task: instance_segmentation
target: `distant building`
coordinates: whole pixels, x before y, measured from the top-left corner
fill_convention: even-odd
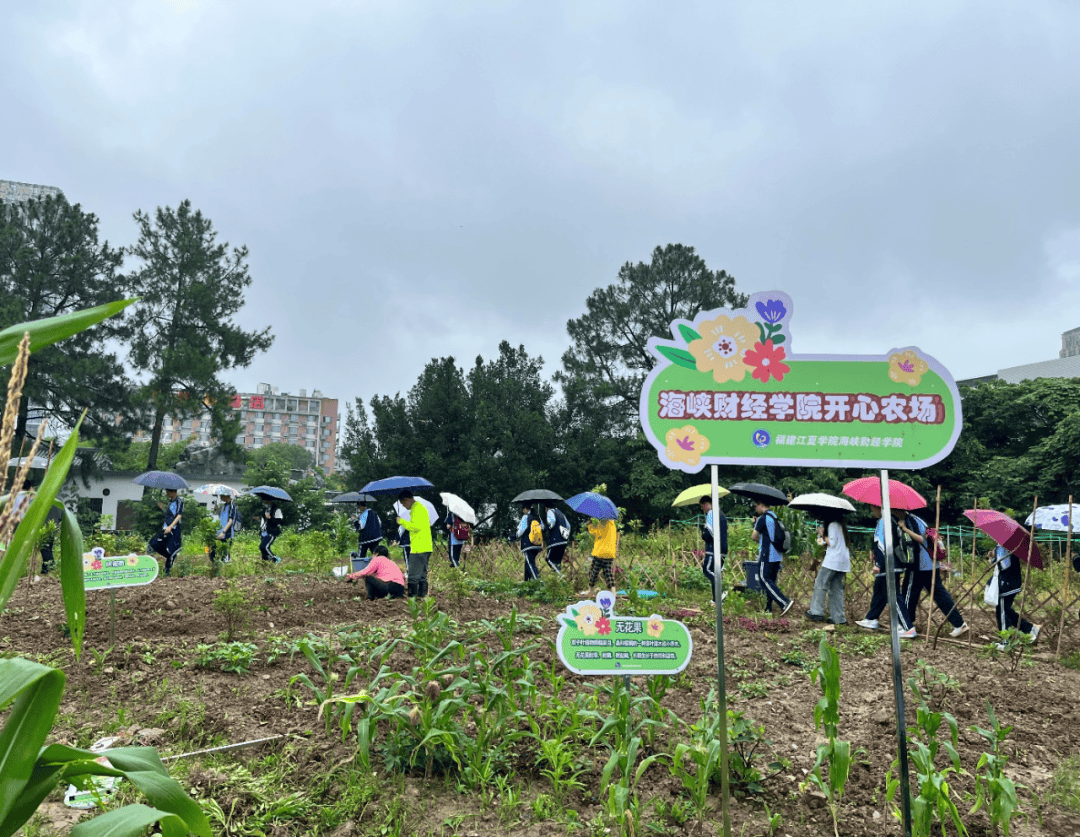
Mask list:
[[[311,453],[317,466],[328,475],[336,471],[336,454],[340,423],[337,399],[326,398],[318,389],[309,394],[302,388],[297,396],[279,392],[279,388],[260,382],[255,393],[239,393],[233,396],[231,406],[241,422],[241,432],[236,437],[235,442],[250,451],[268,444],[279,442],[299,445]],[[195,417],[181,420],[166,416],[161,442],[168,443],[184,440],[210,441],[211,419],[208,410]],[[150,435],[141,431],[135,439],[146,439]]]
[[[20,203],[36,198],[42,198],[50,196],[59,196],[63,192],[57,187],[24,183],[14,181],[0,180],[0,202],[13,203]]]
[[[1013,383],[1042,378],[1080,378],[1080,327],[1061,333],[1061,348],[1058,358],[1001,369],[997,373],[958,381],[962,385],[973,386],[997,380]]]

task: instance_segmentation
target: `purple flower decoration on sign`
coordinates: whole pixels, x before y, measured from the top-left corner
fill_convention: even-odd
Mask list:
[[[597,598],[597,602],[604,611],[610,612],[614,604],[614,598],[610,592],[601,592]]]
[[[781,300],[768,300],[765,302],[756,302],[756,308],[759,314],[766,323],[773,325],[779,322],[786,316],[787,312],[786,308]]]

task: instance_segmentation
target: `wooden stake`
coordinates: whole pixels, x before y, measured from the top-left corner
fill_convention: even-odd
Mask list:
[[[932,561],[932,577],[928,607],[928,613],[926,633],[927,638],[932,635],[932,621],[934,605],[934,598],[938,566],[936,558],[936,545],[931,555]],[[941,486],[937,486],[936,502],[935,525],[935,532],[939,532],[940,520]],[[916,614],[912,614],[913,624]]]
[[[1071,494],[1068,499],[1068,525],[1067,540],[1065,562],[1065,583],[1062,604],[1062,609],[1061,618],[1059,626],[1059,637],[1054,656],[1055,663],[1059,657],[1064,628],[1066,606],[1068,601],[1068,593],[1069,583],[1072,567],[1071,549],[1072,529],[1072,511],[1073,497]]]

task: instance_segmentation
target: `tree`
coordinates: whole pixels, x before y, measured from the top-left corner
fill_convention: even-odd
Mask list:
[[[356,397],[354,406],[346,404],[346,419],[342,438],[340,459],[345,463],[348,475],[345,484],[349,490],[357,490],[374,478],[379,469],[379,453],[374,432],[369,421],[366,409],[362,398]]]
[[[123,263],[123,251],[98,242],[98,218],[58,195],[12,204],[0,202],[0,324],[49,318],[130,296],[127,278],[118,273]],[[88,410],[82,435],[104,441],[121,439],[135,428],[128,380],[121,362],[109,347],[111,341],[128,338],[131,318],[122,314],[56,344],[32,353],[15,431],[17,443],[26,435],[29,403],[45,409],[47,414],[69,428],[75,425],[84,408]]]
[[[266,350],[273,342],[269,327],[260,331],[244,331],[231,320],[244,304],[244,291],[252,282],[248,272],[246,247],[229,249],[228,243],[217,243],[212,223],[186,200],[176,209],[158,207],[153,218],[139,210],[133,215],[140,229],[139,240],[130,252],[142,260],[142,267],[132,275],[133,290],[141,299],[133,316],[142,326],[131,341],[130,361],[149,376],[141,392],[153,415],[153,429],[147,467],[155,468],[165,415],[181,419],[210,407],[215,436],[226,443],[228,407],[233,388],[218,377],[223,370],[248,366],[257,352]]]
[[[735,279],[722,270],[712,272],[690,246],[675,244],[654,249],[650,264],[628,262],[620,269],[616,283],[594,291],[586,300],[587,314],[566,323],[573,344],[562,357],[563,370],[555,375],[569,397],[587,398],[594,410],[608,407],[613,431],[621,435],[631,433],[636,420],[641,387],[655,360],[645,348],[651,336],[670,336],[670,323],[679,317],[691,319],[699,312],[721,307],[740,308],[747,304],[748,296],[735,292]]]

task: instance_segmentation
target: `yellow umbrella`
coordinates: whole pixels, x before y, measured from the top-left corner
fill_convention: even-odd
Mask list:
[[[680,493],[672,504],[673,507],[696,505],[702,498],[711,497],[712,492],[712,488],[711,484],[707,483],[691,487]],[[718,487],[718,497],[722,497],[730,493],[726,488]]]

